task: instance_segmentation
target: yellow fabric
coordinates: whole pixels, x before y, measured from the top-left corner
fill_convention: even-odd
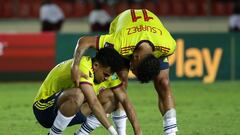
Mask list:
[[[119,86],[121,83],[121,81],[118,77],[116,73],[115,73],[111,76],[105,81],[100,84],[94,85],[94,90],[97,95],[103,90],[107,88],[113,88]]]
[[[60,91],[61,90],[69,89],[70,88],[74,88],[75,86],[72,80],[71,79],[71,65],[73,61],[74,60],[70,59],[59,64],[52,69],[42,84],[39,90],[37,95],[34,100],[34,102],[42,99],[46,99],[52,95]],[[92,67],[92,61],[90,57],[84,56],[83,56],[80,62],[79,67],[80,71],[88,75],[88,79],[83,78],[80,78],[80,83],[88,83],[92,85],[96,94],[99,94],[99,91],[107,88],[111,88],[119,86],[121,82],[117,76],[118,75],[114,74],[111,76],[105,81],[99,84],[95,84],[94,81],[94,73]]]
[[[156,57],[168,56],[169,55],[173,53],[176,47],[176,43],[175,41],[156,15],[155,15],[151,12],[147,10],[141,9],[143,10],[127,10],[123,12],[114,19],[111,24],[109,34],[100,36],[99,38],[99,42],[98,47],[99,49],[109,45],[110,44],[112,44],[115,49],[124,57],[129,59],[131,54],[132,54],[136,46],[140,41],[147,40],[153,43],[155,51],[154,53]],[[136,19],[134,21],[134,18],[138,18]]]

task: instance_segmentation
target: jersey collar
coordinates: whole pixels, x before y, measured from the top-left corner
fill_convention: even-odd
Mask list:
[[[153,51],[155,50],[154,46],[152,42],[148,40],[141,40],[141,41],[137,43],[135,48],[134,51],[137,49],[138,49],[138,48],[143,42],[147,42],[151,47]]]

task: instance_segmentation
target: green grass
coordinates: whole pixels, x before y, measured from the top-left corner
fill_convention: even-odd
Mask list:
[[[240,95],[240,81],[236,81],[232,82],[228,81],[217,82],[209,85],[205,85],[200,82],[190,81],[184,81],[182,82],[173,82],[171,83],[176,101],[177,114],[179,130],[178,135],[239,135],[240,131],[239,129],[240,121],[240,103],[239,99]],[[36,121],[32,112],[32,105],[33,99],[41,83],[34,82],[14,83],[1,83],[0,85],[0,135],[19,135],[28,134],[34,135],[47,134],[48,130],[41,127]],[[134,82],[130,82],[128,91],[130,98],[135,106],[137,113],[144,135],[162,135],[162,118],[157,107],[157,98],[156,93],[151,83],[147,84],[141,84]],[[71,135],[80,127],[78,125],[66,129],[63,135]],[[99,128],[94,131],[93,135],[99,135],[108,134],[104,128]],[[134,135],[129,122],[128,124],[127,131],[129,135]]]

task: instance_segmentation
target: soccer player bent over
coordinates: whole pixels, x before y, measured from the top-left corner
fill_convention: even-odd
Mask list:
[[[163,117],[163,123],[164,131],[165,135],[175,135],[178,130],[177,127],[177,121],[176,116],[175,103],[171,89],[170,85],[169,74],[169,65],[167,57],[174,53],[176,46],[176,42],[168,31],[164,26],[156,15],[149,11],[145,9],[130,9],[132,10],[127,10],[119,14],[112,22],[109,30],[109,34],[101,35],[97,37],[89,36],[81,37],[78,41],[75,51],[74,56],[74,61],[71,69],[72,77],[74,81],[79,82],[79,75],[81,72],[77,69],[78,65],[83,53],[90,47],[95,48],[98,50],[105,47],[114,48],[122,57],[126,59],[126,68],[117,73],[119,77],[120,77],[122,81],[124,86],[127,87],[128,79],[128,75],[129,67],[139,80],[143,83],[150,82],[148,81],[153,80],[156,92],[157,92],[158,104],[159,110]]]
[[[111,89],[118,99],[118,101],[123,102],[122,104],[125,104],[128,116],[132,124],[135,131],[140,135],[141,131],[140,127],[136,118],[136,115],[131,103],[128,99],[125,92],[121,92],[121,82],[118,78],[118,76],[113,73],[119,71],[122,67],[122,59],[116,51],[108,48],[100,49],[95,58],[83,57],[80,62],[79,66],[79,70],[83,73],[80,78],[79,87],[75,87],[74,83],[71,79],[71,65],[73,61],[72,59],[63,62],[54,67],[50,72],[42,84],[34,101],[33,107],[33,111],[36,118],[41,125],[46,128],[50,128],[49,135],[60,135],[64,131],[67,126],[71,126],[76,124],[80,124],[86,121],[86,117],[84,115],[80,110],[84,103],[88,105],[90,109],[89,110],[94,114],[104,127],[108,130],[110,134],[117,135],[116,131],[110,123],[107,118],[105,111],[103,107],[100,103],[96,95],[101,90],[107,89]],[[116,95],[118,94],[125,95],[125,99],[121,99],[121,95]]]

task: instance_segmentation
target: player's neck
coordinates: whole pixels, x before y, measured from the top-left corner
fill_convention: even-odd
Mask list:
[[[147,43],[143,42],[145,43],[143,43],[138,47],[137,52],[140,54],[138,55],[142,55],[151,54],[153,51],[152,47]]]

